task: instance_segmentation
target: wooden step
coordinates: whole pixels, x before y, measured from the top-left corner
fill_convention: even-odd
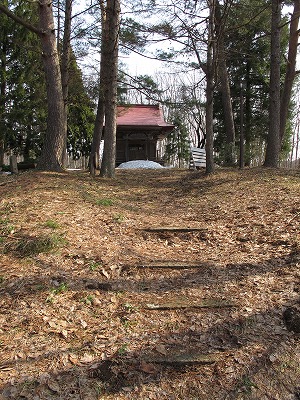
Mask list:
[[[194,309],[218,308],[224,308],[233,307],[236,305],[229,301],[221,299],[205,299],[198,301],[181,298],[176,298],[172,299],[156,301],[153,303],[148,303],[144,305],[144,309],[153,310],[166,310],[187,309],[187,308]]]
[[[150,268],[167,269],[191,269],[196,268],[194,269],[210,266],[210,264],[206,262],[199,262],[179,261],[151,261],[153,262],[137,265],[138,268],[147,268],[152,269]]]
[[[174,226],[163,226],[159,227],[154,227],[146,228],[142,228],[143,231],[148,232],[158,233],[165,232],[207,232],[208,230],[207,228],[197,227],[190,227],[184,226],[186,227]]]
[[[145,362],[154,363],[168,365],[178,367],[193,365],[201,365],[212,364],[220,360],[220,354],[213,354],[191,353],[181,353],[179,354],[169,354],[165,356],[161,357],[154,357],[145,361]]]

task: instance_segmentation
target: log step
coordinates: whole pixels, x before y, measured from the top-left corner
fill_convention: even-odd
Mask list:
[[[233,303],[225,300],[219,299],[205,299],[201,301],[197,302],[193,300],[179,299],[166,300],[166,301],[162,300],[159,302],[152,303],[148,303],[144,305],[144,309],[153,310],[166,310],[187,309],[187,308],[194,309],[218,308],[224,308],[233,307],[236,305]]]
[[[154,227],[146,228],[142,228],[143,231],[148,232],[158,233],[163,232],[205,232],[209,230],[207,228],[195,227],[186,227],[166,226],[162,226],[160,227]]]
[[[207,267],[209,264],[205,262],[199,262],[179,261],[152,261],[154,262],[146,263],[141,265],[137,265],[138,268],[147,268],[152,269],[150,268],[156,269],[154,268],[161,269],[189,269]]]
[[[212,364],[220,360],[219,354],[183,353],[181,354],[172,354],[161,357],[156,358],[154,357],[144,361],[151,363],[155,364],[155,363],[159,364],[168,365],[176,367],[194,365],[201,365]]]

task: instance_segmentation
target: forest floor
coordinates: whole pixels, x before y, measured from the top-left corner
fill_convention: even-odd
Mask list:
[[[0,177],[0,399],[66,400],[123,399],[195,400],[256,399],[300,400],[300,334],[287,329],[282,313],[288,307],[300,306],[300,171],[257,169],[236,170],[218,169],[214,175],[207,176],[201,171],[160,169],[156,170],[118,170],[115,179],[92,178],[85,172],[52,173],[32,172]]]

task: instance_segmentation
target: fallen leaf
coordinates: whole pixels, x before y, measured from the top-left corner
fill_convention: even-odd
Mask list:
[[[67,330],[63,330],[65,329],[61,330],[61,332],[60,332],[62,336],[66,339],[68,337],[68,333]]]
[[[104,276],[105,276],[108,280],[110,276],[107,271],[106,271],[103,267],[101,271]]]
[[[140,370],[146,373],[152,374],[158,371],[157,370],[157,369],[153,364],[144,362],[145,361],[142,361],[139,368]]]
[[[51,391],[58,393],[60,392],[60,387],[56,381],[52,380],[48,380],[47,385]]]
[[[40,384],[44,384],[48,382],[47,381],[51,378],[50,377],[49,373],[44,373],[40,375],[38,379],[38,380]]]
[[[57,327],[57,323],[53,321],[48,321],[49,326],[52,328],[56,328]]]
[[[163,355],[167,355],[167,353],[168,353],[166,348],[164,347],[166,346],[161,345],[157,345],[155,348],[155,350],[159,353]]]
[[[79,364],[79,360],[77,356],[74,354],[69,354],[69,360],[72,364],[77,365]]]
[[[67,321],[63,320],[59,320],[58,323],[60,326],[65,328],[65,326],[66,328],[68,324]]]
[[[87,322],[81,319],[80,321],[81,325],[84,329],[88,326]]]
[[[4,372],[5,371],[6,372],[14,370],[14,368],[10,367],[0,366],[0,370]]]
[[[101,301],[96,297],[92,299],[92,304],[96,306],[101,306],[102,302],[101,304]]]
[[[118,301],[117,297],[116,296],[112,296],[110,299],[111,302],[113,303],[117,303]]]
[[[93,362],[94,361],[94,357],[92,355],[88,354],[84,354],[84,356],[80,358],[80,363],[84,363],[84,364]]]
[[[131,393],[133,389],[130,387],[123,387],[122,389],[123,391],[129,393],[130,391]]]

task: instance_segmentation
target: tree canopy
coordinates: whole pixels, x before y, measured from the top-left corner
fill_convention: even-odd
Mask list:
[[[120,27],[115,33],[114,13],[106,13],[117,6],[116,0],[95,2],[91,1],[85,10],[75,8],[72,0],[53,2],[54,12],[42,1],[38,8],[32,3],[8,0],[0,2],[1,37],[0,54],[0,164],[3,164],[4,153],[12,151],[23,156],[25,160],[38,158],[42,169],[64,169],[66,152],[75,159],[98,153],[104,121],[99,115],[111,106],[111,116],[105,116],[115,131],[115,95],[118,103],[161,103],[170,121],[177,121],[178,130],[167,141],[167,157],[179,157],[179,164],[184,165],[188,150],[178,151],[182,143],[203,146],[205,139],[212,171],[214,162],[237,165],[240,145],[245,145],[245,165],[262,164],[267,154],[267,165],[277,166],[280,155],[284,158],[293,142],[293,88],[296,81],[296,61],[300,0],[279,2],[263,0],[155,1],[128,2],[121,10]],[[127,70],[124,62],[120,62],[118,75],[108,75],[118,64],[118,57],[114,50],[117,37],[120,45],[120,54],[128,57],[133,52],[161,60],[166,67],[160,74],[152,75],[142,74],[135,76]],[[113,176],[115,144],[111,144],[105,158],[105,166],[109,161],[109,175]],[[272,72],[277,62],[277,83],[275,102],[269,89],[273,84]],[[271,43],[275,30],[278,34],[279,50],[275,61]],[[280,121],[278,139],[271,136],[274,132],[272,111]],[[90,54],[98,54],[99,60],[86,68]],[[104,82],[113,82],[116,76],[118,81],[118,89],[112,89]],[[282,9],[283,4],[288,7],[289,13]],[[240,139],[240,131],[244,131],[244,138]],[[98,104],[97,118],[95,100]],[[277,19],[273,18],[277,9]],[[272,147],[277,139],[277,147]],[[105,25],[108,30],[105,37]],[[111,44],[105,39],[110,38]]]

